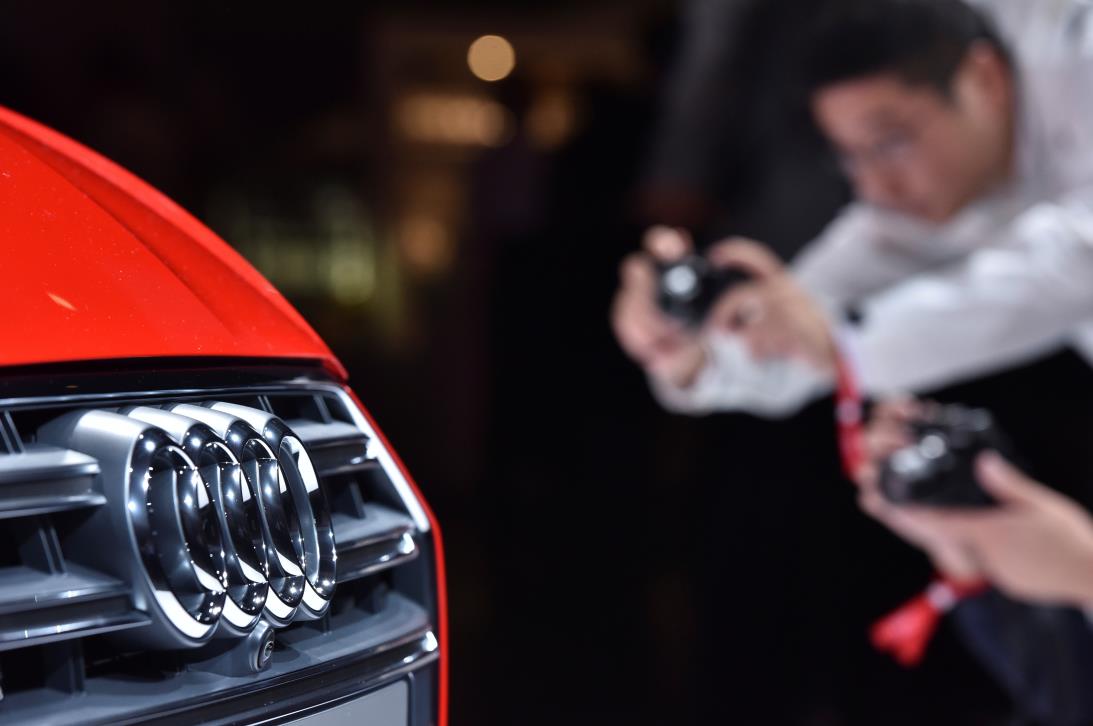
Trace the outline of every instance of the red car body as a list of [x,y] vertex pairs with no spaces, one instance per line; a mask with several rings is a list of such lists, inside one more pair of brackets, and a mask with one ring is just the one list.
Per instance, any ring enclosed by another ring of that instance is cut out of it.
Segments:
[[[28,370],[40,365],[152,359],[193,359],[195,363],[231,358],[262,362],[307,361],[318,365],[366,411],[346,384],[347,372],[320,337],[267,280],[211,230],[158,191],[104,157],[45,126],[0,107],[0,232],[5,256],[0,266],[0,302],[5,312],[8,335],[0,349],[0,367]],[[433,535],[438,610],[439,684],[436,699],[439,724],[447,723],[447,619],[444,568],[439,526],[402,462],[394,458],[427,514]]]

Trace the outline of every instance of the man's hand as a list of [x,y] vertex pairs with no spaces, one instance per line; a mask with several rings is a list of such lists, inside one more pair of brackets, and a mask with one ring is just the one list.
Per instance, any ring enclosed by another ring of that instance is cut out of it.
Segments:
[[868,514],[910,544],[924,551],[933,563],[936,569],[953,580],[966,582],[980,580],[986,575],[970,547],[947,528],[929,516],[918,516],[917,512],[893,505],[883,498],[878,489],[862,490],[859,500],[861,508]]
[[653,227],[646,235],[643,251],[624,260],[620,273],[622,284],[613,304],[612,325],[622,348],[651,375],[681,387],[688,387],[706,365],[707,359],[701,336],[716,331],[740,336],[757,360],[794,357],[807,361],[822,372],[834,373],[837,353],[827,319],[817,304],[799,287],[777,257],[757,242],[736,238],[715,245],[708,254],[710,263],[719,267],[740,269],[751,275],[752,281],[735,286],[715,303],[700,331],[693,331],[663,313],[656,304],[657,280],[654,261],[672,262],[692,252],[691,242],[682,232],[664,227]]
[[916,526],[929,526],[962,545],[974,558],[988,580],[1014,597],[1030,601],[1073,605],[1087,608],[1093,606],[1093,520],[1080,506],[1056,492],[1030,479],[995,453],[986,453],[976,462],[980,484],[1001,504],[997,509],[978,511],[909,509],[902,515]]
[[881,464],[894,453],[912,443],[911,422],[921,415],[923,404],[915,399],[907,398],[894,398],[877,403],[873,408],[870,418],[864,431],[867,459],[854,476],[854,481],[862,491],[872,491],[878,489],[878,477]]
[[753,281],[734,288],[715,304],[709,320],[710,325],[741,336],[755,358],[761,360],[793,357],[806,361],[822,372],[834,373],[837,360],[837,350],[828,319],[821,308],[796,282],[777,257],[759,243],[738,238],[721,243],[710,249],[709,260],[716,266],[738,268],[748,273]]
[[907,542],[923,550],[931,559],[938,571],[957,581],[972,581],[981,579],[983,573],[972,554],[964,543],[933,521],[909,515],[908,511],[887,501],[879,491],[878,474],[881,464],[896,451],[912,443],[910,422],[921,416],[925,404],[911,399],[893,399],[876,405],[865,432],[868,460],[856,474],[855,480],[860,489],[859,502],[864,511]]
[[688,254],[692,248],[691,241],[682,232],[664,227],[653,227],[645,234],[644,251],[627,257],[620,268],[621,285],[613,304],[611,318],[616,336],[623,350],[651,375],[679,387],[689,387],[706,364],[706,354],[698,334],[663,313],[656,304],[657,279],[654,261],[671,262]]

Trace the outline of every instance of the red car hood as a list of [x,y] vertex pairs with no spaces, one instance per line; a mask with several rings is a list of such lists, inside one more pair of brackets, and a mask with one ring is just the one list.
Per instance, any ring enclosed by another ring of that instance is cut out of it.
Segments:
[[3,316],[0,366],[140,357],[241,357],[314,359],[343,379],[344,371],[322,340],[272,285],[216,235],[169,199],[105,158],[53,131],[0,107],[0,310]]

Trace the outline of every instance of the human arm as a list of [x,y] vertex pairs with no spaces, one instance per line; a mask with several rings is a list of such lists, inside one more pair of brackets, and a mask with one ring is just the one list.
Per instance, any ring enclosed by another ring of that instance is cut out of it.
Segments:
[[970,511],[917,508],[905,508],[901,516],[915,525],[929,527],[962,546],[972,557],[983,574],[998,588],[1012,597],[1029,602],[1069,605],[1086,609],[1093,608],[1093,521],[1085,510],[1075,502],[1031,479],[993,452],[987,452],[977,460],[977,477],[981,485],[998,503],[998,507]]
[[794,359],[758,358],[738,333],[712,324],[710,318],[700,329],[692,330],[665,315],[656,305],[656,277],[655,262],[676,260],[691,250],[689,241],[681,232],[656,227],[646,235],[644,251],[627,259],[621,270],[621,284],[612,309],[612,325],[620,345],[647,373],[653,392],[664,407],[672,411],[697,415],[718,411],[744,411],[769,416],[787,416],[809,401],[831,390],[830,373]]
[[[854,278],[834,285],[846,297],[856,292],[860,322],[851,325],[840,318],[838,308],[818,295],[781,295],[774,290],[740,291],[725,304],[727,321],[741,308],[760,306],[768,313],[755,323],[767,340],[788,340],[806,348],[805,357],[831,355],[816,326],[827,325],[828,336],[864,391],[879,396],[934,388],[1022,362],[1062,344],[1079,324],[1093,318],[1093,187],[1029,209],[1004,230],[996,244],[981,247],[958,261],[929,271],[900,265],[900,258],[861,255],[858,264],[873,266],[873,288],[853,288]],[[808,260],[796,277],[806,283],[820,271],[829,281],[853,263],[846,253]],[[752,253],[742,247],[723,252],[738,262]],[[814,329],[803,339],[801,329]],[[793,348],[783,342],[782,351]],[[886,284],[874,284],[887,277]]]
[[875,394],[928,389],[1019,363],[1060,345],[1076,325],[1093,317],[1093,195],[1087,192],[1031,208],[1014,221],[999,244],[977,250],[960,262],[933,273],[920,274],[866,299],[861,306],[862,325],[844,330],[841,338],[864,389]]

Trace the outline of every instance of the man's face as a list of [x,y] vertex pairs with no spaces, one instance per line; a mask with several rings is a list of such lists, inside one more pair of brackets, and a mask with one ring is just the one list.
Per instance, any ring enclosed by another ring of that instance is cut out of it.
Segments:
[[931,222],[945,222],[1009,173],[1012,154],[1012,108],[1009,75],[999,60],[968,58],[954,77],[952,92],[948,96],[929,84],[910,85],[893,75],[877,75],[841,82],[819,89],[812,98],[813,116],[841,159],[860,200]]

